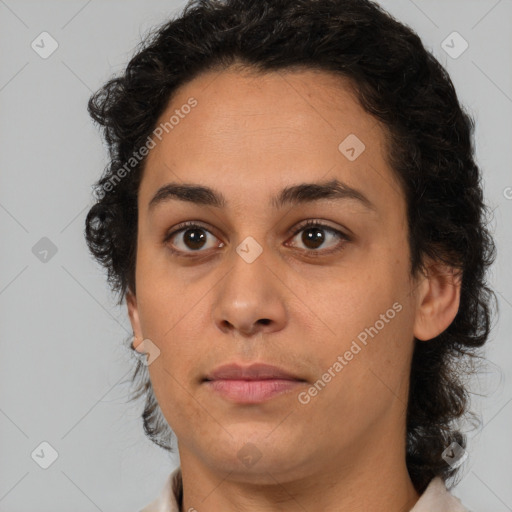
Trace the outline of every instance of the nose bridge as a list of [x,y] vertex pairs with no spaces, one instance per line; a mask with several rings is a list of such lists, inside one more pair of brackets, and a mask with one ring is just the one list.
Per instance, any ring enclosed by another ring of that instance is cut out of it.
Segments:
[[229,328],[247,332],[252,332],[259,327],[268,330],[282,328],[286,319],[286,307],[284,303],[285,297],[279,281],[275,276],[276,272],[269,269],[271,258],[268,249],[251,237],[246,237],[233,251],[230,258],[231,267],[217,289],[213,311],[214,320],[221,330]]
[[235,287],[233,291],[239,291],[245,293],[252,290],[258,294],[266,291],[266,281],[270,272],[268,268],[269,260],[269,250],[264,244],[257,241],[252,237],[246,237],[234,250],[231,259],[231,270],[228,275],[229,286]]

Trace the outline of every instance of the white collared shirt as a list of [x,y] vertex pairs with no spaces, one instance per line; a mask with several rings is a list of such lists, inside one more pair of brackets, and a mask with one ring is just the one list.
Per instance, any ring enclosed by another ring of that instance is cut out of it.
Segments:
[[[409,512],[470,512],[462,504],[459,499],[450,494],[443,481],[440,477],[436,477],[431,482],[416,504]],[[177,495],[180,484],[178,477],[181,468],[177,467],[169,476],[159,497],[139,512],[180,512],[178,504]]]

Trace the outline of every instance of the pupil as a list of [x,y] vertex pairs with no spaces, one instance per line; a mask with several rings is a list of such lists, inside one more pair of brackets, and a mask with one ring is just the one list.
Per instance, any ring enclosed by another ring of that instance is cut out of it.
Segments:
[[324,239],[323,230],[316,228],[309,228],[303,232],[302,240],[305,245],[309,247],[312,242],[313,248],[317,248],[323,243]]
[[189,248],[193,249],[197,249],[201,248],[206,238],[203,230],[197,229],[188,229],[185,233],[185,242]]

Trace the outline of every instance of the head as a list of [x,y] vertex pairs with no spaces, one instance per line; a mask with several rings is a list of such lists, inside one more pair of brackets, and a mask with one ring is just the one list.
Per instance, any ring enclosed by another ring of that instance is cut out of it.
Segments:
[[[256,470],[297,476],[327,460],[356,455],[358,445],[372,446],[381,431],[394,432],[397,453],[405,453],[408,473],[419,493],[435,475],[446,479],[457,472],[440,455],[454,441],[466,446],[458,421],[468,414],[468,390],[463,383],[471,362],[490,335],[492,292],[486,284],[486,270],[495,258],[472,140],[474,122],[461,106],[448,74],[422,44],[416,33],[367,0],[262,0],[192,1],[181,15],[149,35],[122,75],[109,81],[89,101],[90,114],[103,128],[111,159],[96,187],[96,200],[86,219],[86,237],[91,252],[105,267],[120,304],[126,301],[135,338],[150,340],[160,354],[149,366],[138,358],[133,376],[136,397],[145,396],[144,429],[154,442],[171,451],[173,431],[181,448],[211,466],[242,473]],[[303,380],[293,399],[285,393],[259,408],[235,405],[210,395],[203,380],[216,366],[233,361],[263,361],[288,369]],[[262,458],[254,468],[244,468],[237,459],[244,446],[255,446]]]

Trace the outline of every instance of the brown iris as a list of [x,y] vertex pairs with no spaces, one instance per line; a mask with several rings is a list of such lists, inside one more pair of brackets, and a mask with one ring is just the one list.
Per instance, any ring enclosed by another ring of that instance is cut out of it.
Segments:
[[[302,242],[309,248],[317,248],[324,242],[324,238],[323,230],[318,228],[308,228],[303,231],[302,238]],[[313,244],[313,247],[312,247],[308,244]]]
[[204,230],[197,228],[187,229],[184,233],[184,241],[188,248],[195,250],[199,249],[203,246],[206,239],[206,234],[205,236]]

